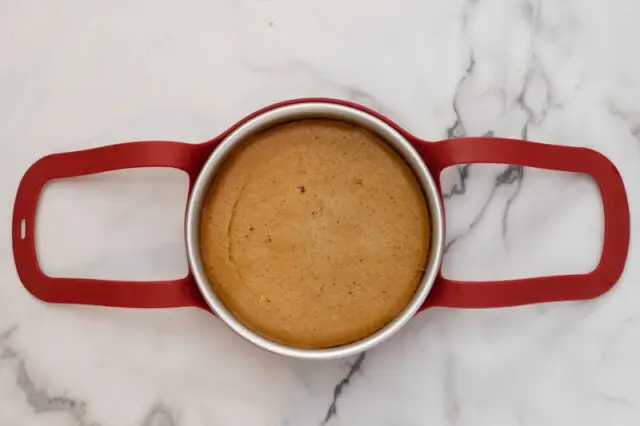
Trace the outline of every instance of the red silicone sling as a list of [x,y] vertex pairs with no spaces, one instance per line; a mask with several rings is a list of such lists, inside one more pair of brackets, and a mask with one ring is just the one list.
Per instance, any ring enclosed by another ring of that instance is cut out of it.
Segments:
[[479,163],[493,163],[512,164],[561,171],[576,172],[588,174],[595,180],[601,193],[604,217],[604,238],[601,256],[597,266],[591,272],[583,274],[565,275],[499,281],[469,282],[447,279],[440,274],[422,309],[431,306],[440,306],[470,308],[489,308],[559,301],[588,299],[596,297],[610,289],[617,281],[623,271],[628,251],[630,231],[629,207],[622,179],[616,167],[604,156],[592,149],[551,145],[525,141],[496,138],[462,138],[433,143],[427,143],[413,139],[413,142],[440,186],[440,176],[443,169],[456,164]]
[[46,183],[54,179],[74,177],[122,169],[148,167],[168,167],[183,170],[188,174],[190,188],[212,149],[212,143],[194,145],[176,142],[159,141],[126,143],[81,151],[49,155],[40,159],[30,167],[20,182],[14,206],[12,229],[14,257],[18,274],[25,287],[36,297],[47,302],[129,307],[157,308],[187,306],[206,307],[191,276],[175,280],[152,282],[115,281],[91,279],[48,277],[41,269],[38,262],[35,244],[35,217],[39,194]]
[[190,306],[206,307],[190,274],[182,279],[156,282],[136,282],[50,277],[43,273],[38,263],[35,242],[35,218],[39,194],[46,183],[54,179],[74,177],[120,169],[146,167],[168,167],[180,169],[188,173],[191,186],[217,142],[245,121],[264,112],[284,105],[305,102],[329,102],[356,108],[378,117],[401,132],[418,150],[439,185],[441,171],[448,166],[465,163],[495,163],[514,164],[556,170],[587,173],[595,179],[601,192],[604,209],[604,242],[600,261],[592,273],[489,282],[464,282],[438,277],[422,309],[431,306],[477,308],[510,306],[555,301],[588,299],[602,294],[614,285],[623,271],[629,244],[629,208],[621,177],[614,165],[604,156],[590,149],[574,148],[495,138],[469,138],[430,143],[417,139],[377,112],[355,104],[338,100],[314,98],[282,102],[262,109],[245,118],[214,140],[197,145],[174,142],[134,142],[74,152],[49,155],[39,160],[30,167],[20,183],[15,201],[12,224],[13,253],[19,278],[27,289],[36,297],[47,302],[147,308]]

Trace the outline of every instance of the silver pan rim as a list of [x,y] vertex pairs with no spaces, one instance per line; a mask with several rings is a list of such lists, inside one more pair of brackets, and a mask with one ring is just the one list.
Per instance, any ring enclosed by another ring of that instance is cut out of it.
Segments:
[[[224,138],[208,158],[194,183],[187,206],[185,230],[188,262],[197,285],[208,306],[226,325],[246,340],[268,351],[281,355],[304,359],[325,360],[352,356],[370,349],[388,339],[406,325],[423,304],[432,288],[438,274],[443,254],[444,228],[444,217],[442,203],[436,182],[422,159],[410,142],[392,125],[362,110],[344,105],[315,101],[279,106],[264,112],[246,121]],[[378,135],[400,154],[412,169],[422,188],[427,204],[431,227],[430,249],[426,268],[413,298],[394,320],[376,332],[355,342],[330,348],[310,349],[292,347],[273,341],[258,334],[240,322],[227,308],[213,290],[206,275],[200,251],[200,230],[201,211],[211,183],[215,178],[223,163],[238,145],[254,134],[283,123],[309,118],[328,119],[344,121],[364,127]]]

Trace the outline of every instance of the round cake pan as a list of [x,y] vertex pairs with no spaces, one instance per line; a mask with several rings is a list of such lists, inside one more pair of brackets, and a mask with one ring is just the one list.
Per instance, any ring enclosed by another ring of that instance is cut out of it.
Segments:
[[[307,359],[328,359],[354,355],[377,345],[398,331],[420,310],[433,306],[460,308],[490,308],[559,301],[587,299],[597,297],[612,287],[623,271],[627,256],[630,230],[628,200],[618,169],[605,157],[592,149],[560,146],[503,138],[461,138],[436,142],[428,142],[415,137],[381,114],[356,104],[336,99],[315,98],[292,100],[271,105],[248,116],[217,137],[201,144],[161,141],[130,142],[86,150],[48,155],[35,162],[26,172],[19,185],[14,205],[12,228],[13,253],[18,275],[25,288],[41,300],[52,303],[85,304],[134,308],[164,308],[194,306],[211,311],[242,337],[262,348],[278,354]],[[410,166],[421,186],[428,206],[431,229],[430,252],[424,273],[413,298],[396,318],[378,331],[353,343],[324,349],[301,349],[280,344],[265,338],[245,326],[232,315],[212,289],[205,274],[200,252],[199,229],[201,211],[209,186],[232,151],[249,136],[279,124],[308,118],[317,118],[345,121],[368,129],[386,141]],[[604,211],[604,240],[600,262],[590,273],[487,282],[449,280],[440,273],[445,235],[443,201],[440,191],[440,174],[447,167],[469,163],[490,163],[513,164],[554,170],[587,173],[592,176],[600,189]],[[173,167],[184,171],[190,176],[190,190],[185,219],[186,248],[190,272],[183,278],[153,283],[53,277],[45,275],[39,266],[35,245],[35,218],[39,194],[47,181],[115,170],[140,167]]]
[[[403,326],[417,311],[424,302],[436,278],[442,258],[444,226],[442,204],[436,183],[421,157],[407,139],[391,126],[380,119],[363,111],[338,104],[317,102],[310,102],[282,106],[265,112],[254,117],[239,126],[222,141],[207,160],[196,180],[187,206],[186,223],[186,241],[189,263],[199,289],[209,306],[226,324],[243,337],[261,347],[280,354],[306,358],[331,358],[352,355],[372,347],[389,337]],[[303,349],[290,347],[268,340],[245,326],[232,315],[215,293],[208,281],[201,257],[200,242],[200,217],[209,186],[225,161],[238,145],[244,142],[250,136],[274,126],[296,120],[316,118],[345,121],[365,128],[378,135],[399,153],[413,171],[421,186],[426,199],[430,218],[431,238],[429,255],[423,276],[412,300],[394,320],[378,331],[354,343],[326,349]]]

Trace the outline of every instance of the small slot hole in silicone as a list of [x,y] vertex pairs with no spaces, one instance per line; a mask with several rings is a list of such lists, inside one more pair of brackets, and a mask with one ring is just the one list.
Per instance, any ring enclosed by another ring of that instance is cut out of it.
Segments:
[[20,238],[24,240],[26,237],[26,219],[22,219],[20,222]]

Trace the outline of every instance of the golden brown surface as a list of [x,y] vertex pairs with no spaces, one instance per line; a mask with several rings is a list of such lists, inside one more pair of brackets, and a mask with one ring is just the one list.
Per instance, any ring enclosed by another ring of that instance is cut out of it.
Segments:
[[403,160],[379,138],[363,128],[336,121],[309,119],[277,126],[253,137],[227,161],[211,186],[203,212],[201,226],[201,241],[204,264],[213,289],[233,314],[249,328],[270,339],[294,347],[314,348],[329,347],[353,342],[380,329],[397,316],[411,299],[421,278],[428,254],[429,224],[426,203],[418,183]]

